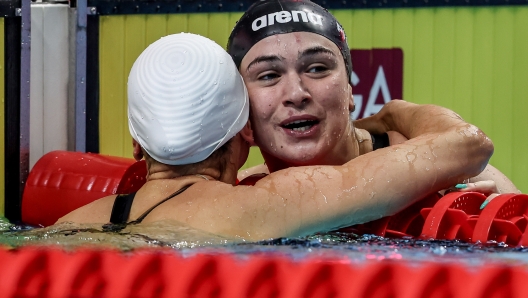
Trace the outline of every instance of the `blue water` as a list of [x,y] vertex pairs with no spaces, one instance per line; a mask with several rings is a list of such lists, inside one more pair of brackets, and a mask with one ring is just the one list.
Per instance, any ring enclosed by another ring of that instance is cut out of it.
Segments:
[[371,260],[401,260],[412,263],[429,262],[452,262],[461,263],[471,266],[479,266],[491,263],[503,263],[528,266],[528,248],[518,247],[509,247],[502,243],[472,244],[458,241],[419,240],[410,238],[396,239],[388,239],[372,235],[356,235],[351,233],[333,232],[298,238],[284,238],[255,242],[248,242],[238,239],[229,239],[195,230],[174,222],[162,222],[150,225],[132,226],[118,232],[103,232],[100,225],[80,225],[65,224],[44,228],[35,228],[13,225],[4,219],[0,221],[0,244],[7,247],[40,246],[58,245],[66,249],[74,249],[80,247],[111,247],[127,251],[147,247],[155,247],[172,248],[184,256],[191,256],[198,253],[233,253],[243,258],[256,254],[278,254],[294,260],[301,260],[307,258],[330,258],[355,263],[359,263]]

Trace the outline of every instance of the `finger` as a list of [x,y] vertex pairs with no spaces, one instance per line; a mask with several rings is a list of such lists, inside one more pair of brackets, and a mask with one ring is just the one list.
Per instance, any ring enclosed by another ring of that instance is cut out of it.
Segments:
[[497,187],[495,182],[492,180],[486,180],[484,181],[478,181],[473,183],[461,184],[457,184],[455,187],[461,191],[473,191],[480,192],[487,195],[494,193],[500,193]]
[[[454,186],[454,189],[459,190],[465,189],[467,188],[467,184],[463,183],[459,184],[457,184]],[[453,187],[451,188],[452,190],[453,188]]]
[[481,210],[491,201],[500,194],[496,193],[492,193],[494,194],[489,195],[485,201],[484,201],[480,207]]

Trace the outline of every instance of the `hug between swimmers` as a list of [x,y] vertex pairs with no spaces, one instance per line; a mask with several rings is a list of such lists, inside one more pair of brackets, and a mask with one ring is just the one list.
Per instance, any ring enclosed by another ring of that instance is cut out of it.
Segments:
[[[464,121],[453,111],[434,105],[418,105],[403,101],[394,101],[384,106],[377,115],[353,122],[348,117],[354,106],[349,78],[352,68],[346,37],[340,25],[330,13],[309,1],[259,1],[249,8],[236,25],[229,40],[228,53],[212,41],[199,35],[181,33],[163,37],[144,50],[134,64],[128,79],[128,122],[133,141],[133,154],[136,159],[145,158],[148,170],[147,183],[136,193],[102,198],[70,213],[57,221],[124,224],[138,224],[162,220],[174,220],[205,231],[228,237],[251,240],[304,235],[370,221],[396,213],[423,197],[476,176],[481,180],[488,180],[485,173],[497,170],[487,165],[494,146],[485,134],[476,127]],[[254,173],[262,173],[253,185],[236,185],[237,171],[245,163],[251,145],[259,146],[267,164],[255,168]],[[493,181],[486,191],[498,193],[497,187],[515,187]]]

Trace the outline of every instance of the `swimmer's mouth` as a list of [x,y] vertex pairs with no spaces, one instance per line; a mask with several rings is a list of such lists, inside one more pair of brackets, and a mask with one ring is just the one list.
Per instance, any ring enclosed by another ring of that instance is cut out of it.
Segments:
[[292,130],[298,132],[303,132],[310,129],[311,128],[315,125],[319,123],[319,121],[313,120],[296,120],[298,121],[294,121],[287,124],[281,125],[284,128]]

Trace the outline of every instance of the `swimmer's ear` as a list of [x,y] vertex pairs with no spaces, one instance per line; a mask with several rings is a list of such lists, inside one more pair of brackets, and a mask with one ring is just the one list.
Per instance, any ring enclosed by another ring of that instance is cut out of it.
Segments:
[[251,146],[255,146],[253,131],[251,127],[251,124],[249,120],[248,121],[246,124],[240,132],[240,133],[245,141]]
[[136,161],[140,161],[143,157],[143,153],[141,149],[142,149],[138,142],[134,139],[132,140],[133,150],[133,154],[134,158]]

